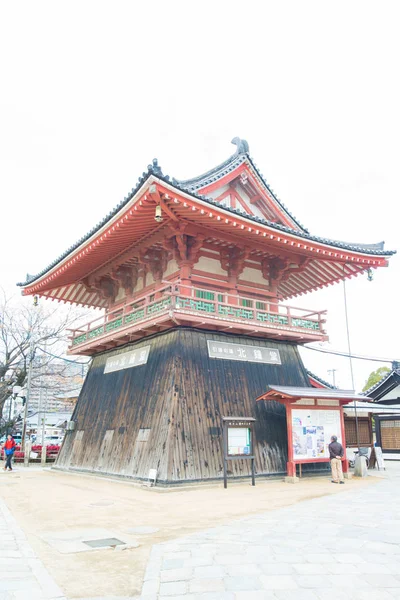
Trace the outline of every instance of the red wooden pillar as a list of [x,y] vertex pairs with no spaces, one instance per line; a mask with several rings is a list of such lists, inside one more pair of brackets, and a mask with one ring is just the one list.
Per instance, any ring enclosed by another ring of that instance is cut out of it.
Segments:
[[288,451],[287,474],[288,477],[296,477],[296,465],[293,459],[293,443],[292,420],[292,407],[287,404],[286,407],[287,429],[288,441]]
[[269,310],[275,313],[279,313],[279,306],[277,296],[276,298],[278,291],[278,286],[275,282],[270,285],[270,291],[271,291],[273,295],[269,301]]
[[237,287],[237,276],[235,275],[228,276],[229,290],[228,304],[235,305],[239,305],[239,301]]
[[185,296],[191,296],[191,286],[192,288],[191,276],[192,264],[186,261],[181,263],[180,267],[181,289],[181,293]]
[[342,445],[344,450],[344,454],[342,463],[342,467],[343,473],[347,474],[349,469],[348,467],[348,463],[346,450],[346,446],[345,429],[344,423],[343,406],[341,405],[339,411],[340,409],[340,419],[341,431]]

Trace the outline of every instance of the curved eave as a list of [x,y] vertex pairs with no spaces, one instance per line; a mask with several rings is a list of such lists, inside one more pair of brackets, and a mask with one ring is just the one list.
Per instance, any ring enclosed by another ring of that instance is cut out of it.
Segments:
[[65,301],[98,307],[103,307],[107,305],[107,301],[90,292],[84,293],[82,283],[80,294],[68,295],[69,288],[123,252],[128,247],[147,238],[151,239],[166,224],[156,225],[154,221],[154,201],[147,201],[145,192],[156,179],[150,175],[130,199],[117,211],[114,211],[109,219],[73,247],[72,251],[66,253],[31,281],[18,284],[22,289],[22,295],[28,295],[37,294],[59,299],[60,294],[55,291],[57,287]]
[[[130,247],[147,239],[150,245],[153,236],[161,229],[168,225],[168,218],[158,227],[154,222],[154,201],[146,196],[149,186],[155,183],[160,193],[166,195],[164,202],[177,221],[186,221],[196,227],[204,227],[209,234],[232,235],[235,240],[250,244],[262,251],[268,246],[274,252],[294,252],[313,259],[312,265],[302,273],[293,273],[289,280],[282,283],[280,292],[281,298],[289,298],[357,274],[367,269],[387,265],[387,259],[393,252],[366,251],[356,247],[348,247],[343,243],[317,237],[226,208],[215,202],[186,192],[162,178],[151,175],[129,200],[101,227],[72,251],[32,281],[21,285],[24,295],[41,294],[58,297],[58,293],[50,294],[51,290],[62,288],[77,282],[119,256]],[[80,301],[64,297],[65,300],[95,306],[105,306],[105,300],[93,298],[86,302],[82,291]]]

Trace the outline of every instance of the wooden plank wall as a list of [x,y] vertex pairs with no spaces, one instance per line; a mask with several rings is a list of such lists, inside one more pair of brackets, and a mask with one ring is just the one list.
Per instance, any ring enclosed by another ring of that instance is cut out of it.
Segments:
[[[222,416],[252,416],[257,419],[255,427],[256,447],[256,470],[259,474],[283,473],[286,469],[286,422],[284,408],[277,403],[266,402],[256,403],[255,399],[271,384],[309,386],[309,380],[295,344],[197,330],[189,328],[178,328],[117,350],[107,352],[94,358],[72,419],[76,421],[76,430],[67,434],[56,467],[146,479],[150,468],[157,468],[159,481],[172,482],[201,480],[222,477]],[[282,366],[208,358],[207,340],[223,341],[279,349]],[[107,374],[103,372],[107,357],[151,344],[148,364]],[[230,461],[229,468],[233,475],[249,474],[249,461]]]

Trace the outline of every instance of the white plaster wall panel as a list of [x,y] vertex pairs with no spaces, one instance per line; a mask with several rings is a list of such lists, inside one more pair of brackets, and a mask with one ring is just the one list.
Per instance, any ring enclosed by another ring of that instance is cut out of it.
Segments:
[[398,386],[392,390],[385,395],[385,396],[380,399],[380,403],[381,402],[384,400],[396,399],[400,397],[400,386]]
[[219,259],[215,260],[207,257],[201,257],[195,265],[195,269],[204,271],[208,273],[212,276],[212,274],[227,275],[227,272],[221,267]]
[[135,288],[134,291],[135,294],[139,291],[143,289],[143,277],[139,277]]
[[126,293],[124,288],[123,287],[119,287],[118,293],[115,299],[115,303],[117,303],[121,301],[126,297]]
[[245,267],[241,275],[239,280],[241,281],[246,280],[244,281],[249,281],[261,284],[266,286],[267,282],[264,278],[261,271],[256,269],[248,268],[250,267]]
[[163,276],[166,277],[176,272],[177,271],[179,271],[179,267],[176,261],[176,260],[173,259],[168,262],[168,263],[166,271],[165,271]]
[[206,193],[206,196],[214,199],[218,197],[222,194],[229,189],[229,185],[227,184],[215,190]]

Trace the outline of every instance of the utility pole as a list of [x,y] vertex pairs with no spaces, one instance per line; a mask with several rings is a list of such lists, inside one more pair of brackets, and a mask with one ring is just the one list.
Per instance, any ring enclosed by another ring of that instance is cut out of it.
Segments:
[[[344,276],[343,283],[344,298],[345,320],[347,337],[348,347],[349,362],[351,378],[353,390],[355,393],[355,387],[353,367],[352,360],[351,346],[350,339],[349,322],[348,317],[347,298],[346,289],[346,280]],[[359,453],[360,451],[360,445],[359,426],[357,410],[356,400],[354,400],[355,426],[356,424],[356,440]]]
[[[43,421],[42,411],[43,413],[43,366],[44,356],[42,355],[39,360],[40,360],[40,369],[39,392],[39,398],[38,419],[36,437],[36,442],[38,445],[39,441],[39,429],[41,426],[41,418]],[[45,342],[45,352],[46,350],[46,340]]]
[[45,430],[46,422],[47,404],[47,400],[48,390],[46,386],[45,395],[44,415],[44,416],[42,420],[42,429],[41,440],[42,448],[45,444]]
[[332,374],[333,387],[336,387],[335,376],[335,372],[336,374],[337,369],[331,369],[327,371],[330,374]]

